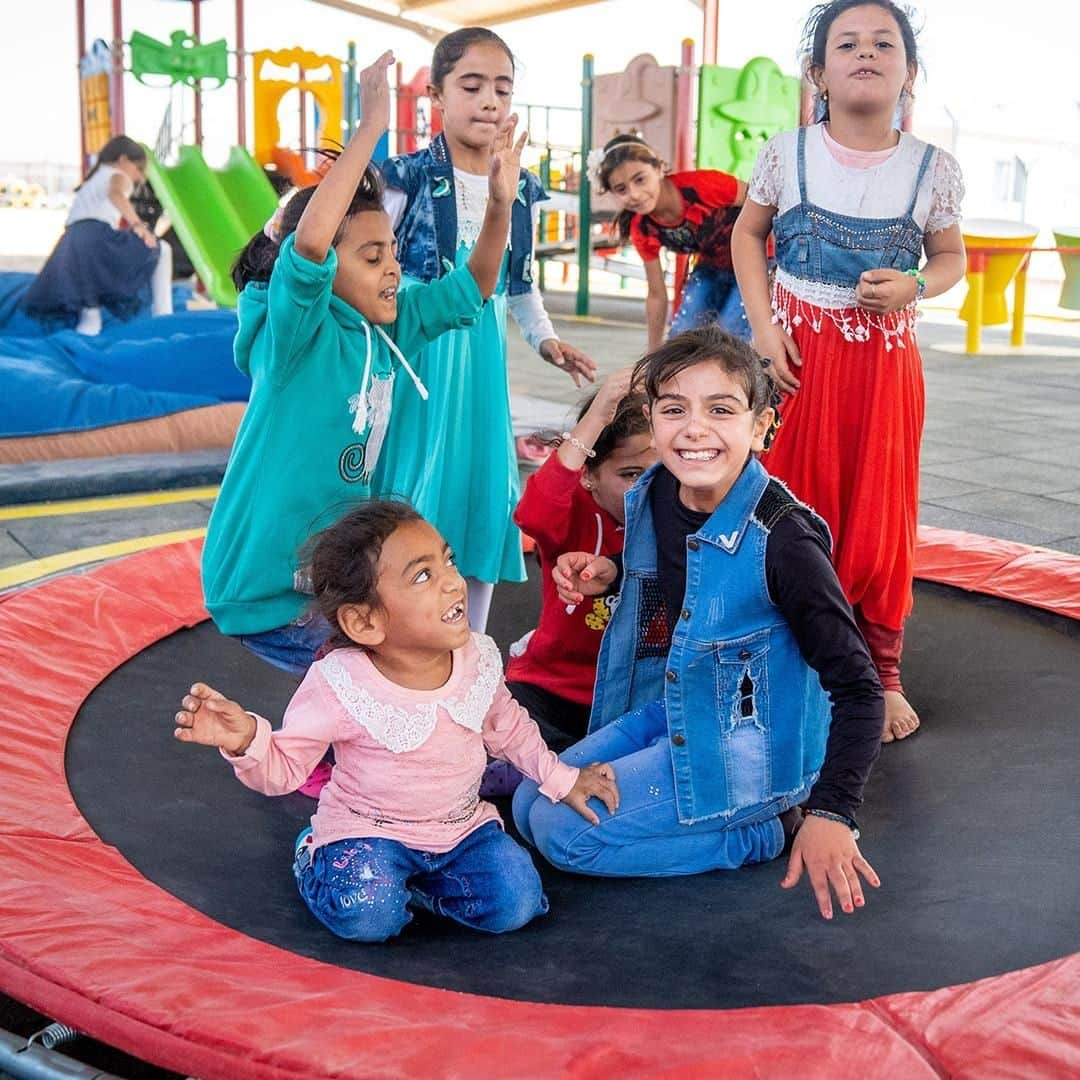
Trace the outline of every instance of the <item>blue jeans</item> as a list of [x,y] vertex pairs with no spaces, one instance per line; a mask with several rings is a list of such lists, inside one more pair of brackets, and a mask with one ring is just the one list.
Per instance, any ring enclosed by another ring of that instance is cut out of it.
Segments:
[[392,840],[380,838],[350,839],[319,847],[304,869],[294,864],[300,894],[315,917],[340,938],[365,942],[382,942],[397,935],[414,918],[410,907],[419,907],[483,932],[500,933],[518,929],[548,910],[548,902],[529,854],[492,821],[466,836],[454,849],[443,854],[416,850]]
[[687,825],[678,820],[666,717],[662,704],[653,703],[621,716],[560,755],[561,760],[575,766],[610,761],[615,771],[620,798],[619,808],[613,815],[595,798],[590,803],[601,820],[595,827],[566,804],[553,804],[539,793],[535,781],[524,779],[513,799],[513,817],[519,830],[555,867],[576,873],[616,877],[684,876],[717,869],[734,869],[747,864],[771,860],[781,853],[785,841],[778,817],[754,824],[732,825],[718,818]]
[[249,635],[233,635],[243,646],[265,661],[278,668],[297,675],[305,675],[313,662],[317,652],[330,637],[330,627],[321,614],[305,613],[291,623],[268,631]]
[[724,331],[746,340],[750,338],[751,332],[734,272],[698,264],[686,279],[679,308],[672,321],[669,336],[714,322]]

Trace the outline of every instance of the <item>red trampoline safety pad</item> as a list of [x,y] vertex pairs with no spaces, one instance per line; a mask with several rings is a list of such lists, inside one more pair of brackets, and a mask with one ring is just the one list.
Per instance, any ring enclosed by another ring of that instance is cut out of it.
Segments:
[[[842,1005],[684,1011],[534,1005],[399,983],[303,958],[225,928],[147,881],[113,848],[102,844],[78,812],[66,782],[63,748],[77,710],[95,686],[124,661],[160,638],[205,619],[199,577],[199,540],[133,555],[84,575],[60,578],[6,597],[0,605],[3,701],[0,732],[0,989],[40,1011],[161,1066],[209,1079],[465,1075],[658,1078],[682,1076],[975,1077],[1080,1075],[1080,954],[973,984]],[[920,575],[1076,614],[1080,559],[927,529],[920,555]],[[160,719],[167,738],[173,691],[163,687]]]

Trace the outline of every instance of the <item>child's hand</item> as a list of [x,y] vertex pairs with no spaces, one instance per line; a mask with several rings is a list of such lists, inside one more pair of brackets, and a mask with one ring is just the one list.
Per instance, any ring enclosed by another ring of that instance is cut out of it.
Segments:
[[799,389],[800,383],[793,369],[802,366],[801,356],[793,338],[779,325],[774,323],[760,336],[755,334],[752,344],[756,352],[764,359],[769,361],[768,372],[777,384],[779,390],[784,393],[793,394]]
[[595,381],[596,363],[586,354],[572,345],[555,338],[550,338],[543,341],[539,348],[539,354],[544,360],[566,372],[574,381],[576,386],[581,387],[583,378],[591,382]]
[[583,602],[586,595],[593,596],[603,594],[618,575],[618,568],[612,560],[604,556],[596,556],[587,552],[570,552],[561,554],[552,570],[552,576],[555,583],[560,601],[568,605],[576,605]]
[[360,98],[360,126],[383,133],[388,128],[390,119],[390,99],[391,93],[388,78],[388,71],[394,62],[394,55],[388,49],[373,63],[358,74],[358,82]]
[[176,728],[173,736],[181,741],[219,747],[238,757],[250,746],[256,731],[256,720],[240,706],[203,683],[196,683],[182,700],[182,710],[175,714]]
[[880,314],[891,314],[908,306],[916,300],[918,291],[918,282],[916,277],[893,269],[878,269],[864,272],[860,277],[856,290],[856,300],[861,308]]
[[517,114],[512,114],[499,126],[492,143],[489,170],[489,199],[497,205],[510,205],[517,196],[520,172],[520,162],[521,154],[527,140],[527,132],[523,132],[515,143],[514,136],[518,119]]
[[587,765],[580,769],[577,781],[562,801],[569,805],[593,825],[599,825],[600,820],[597,814],[587,805],[589,798],[595,797],[601,800],[612,815],[618,809],[619,797],[614,770],[609,763]]
[[872,867],[860,853],[852,830],[845,824],[815,815],[808,814],[795,836],[785,876],[780,883],[782,888],[793,888],[806,868],[822,917],[832,919],[832,889],[845,913],[851,913],[865,904],[859,874],[874,888],[880,887],[880,880]]
[[144,221],[138,220],[133,226],[132,224],[130,231],[144,243],[148,248],[153,249],[158,246],[158,240],[154,233]]
[[604,426],[613,422],[619,403],[628,395],[633,371],[631,366],[609,374],[601,385],[585,415],[593,417]]

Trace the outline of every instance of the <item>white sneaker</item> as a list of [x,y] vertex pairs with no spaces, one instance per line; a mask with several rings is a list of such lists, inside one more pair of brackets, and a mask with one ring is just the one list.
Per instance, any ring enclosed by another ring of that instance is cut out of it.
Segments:
[[102,329],[102,317],[100,308],[83,308],[76,327],[77,333],[87,336],[96,336],[100,334]]

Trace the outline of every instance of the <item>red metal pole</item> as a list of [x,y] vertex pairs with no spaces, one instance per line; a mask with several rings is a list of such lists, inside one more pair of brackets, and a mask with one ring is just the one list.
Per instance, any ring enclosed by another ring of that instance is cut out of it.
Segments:
[[716,64],[717,60],[718,25],[718,8],[719,0],[705,0],[704,7],[703,54],[703,64]]
[[[194,85],[194,113],[195,145],[201,148],[202,144],[202,98],[198,79]],[[201,40],[201,0],[192,0],[193,10],[193,36],[197,46]]]
[[77,47],[76,70],[79,99],[80,134],[80,155],[81,175],[85,176],[88,170],[88,156],[86,150],[85,112],[82,97],[81,68],[81,61],[86,51],[86,33],[85,0],[76,0],[76,21]]
[[122,0],[113,0],[112,7],[113,24],[111,88],[111,134],[119,134],[124,132],[123,59]]
[[246,145],[246,57],[244,33],[244,0],[235,0],[236,25],[237,87],[237,144],[242,147]]

